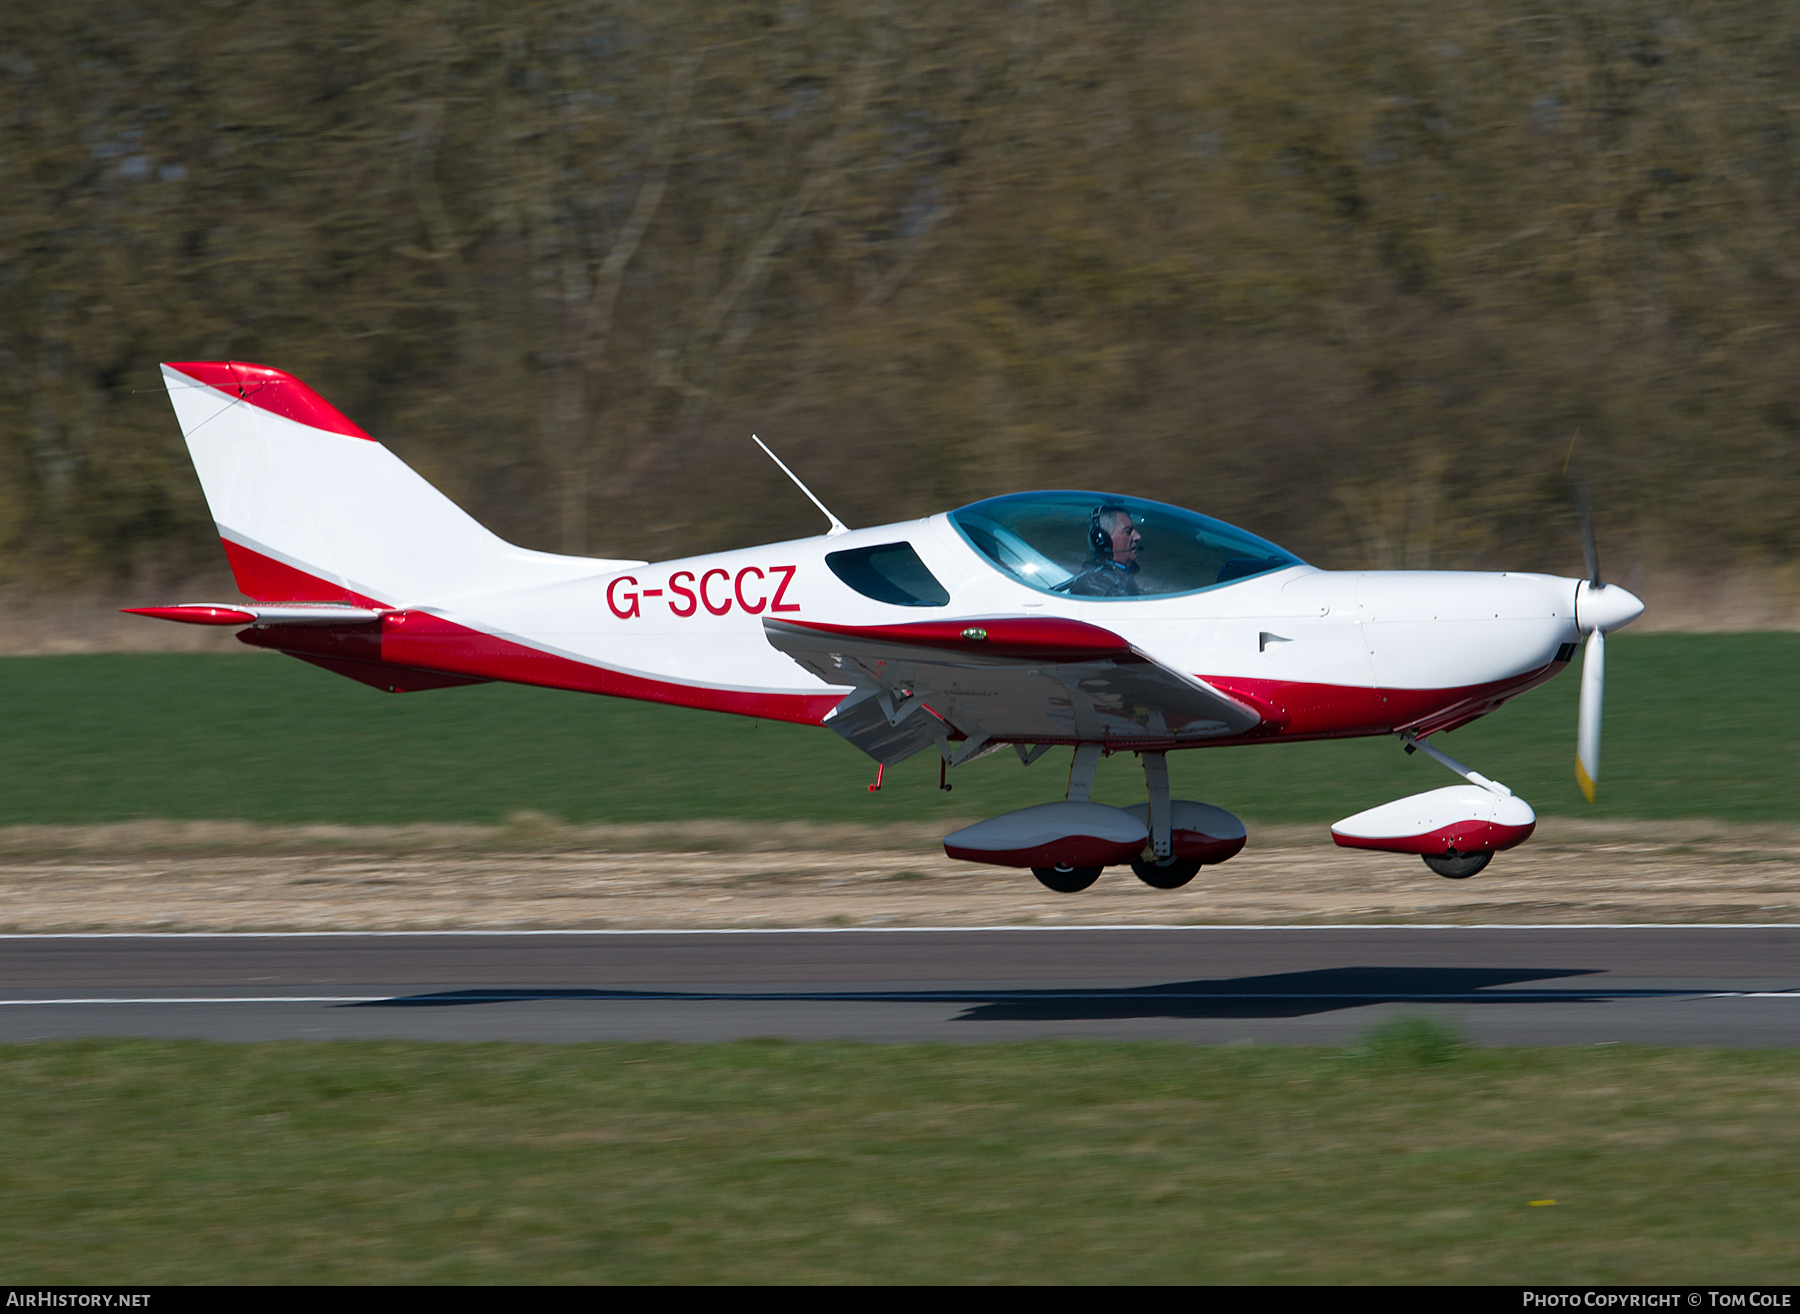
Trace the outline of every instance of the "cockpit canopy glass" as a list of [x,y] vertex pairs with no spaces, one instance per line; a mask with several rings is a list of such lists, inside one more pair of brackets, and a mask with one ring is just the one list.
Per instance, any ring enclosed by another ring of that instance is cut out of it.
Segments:
[[1044,592],[1091,598],[1158,597],[1200,591],[1300,564],[1300,559],[1269,542],[1216,519],[1167,504],[1097,492],[1053,491],[1015,494],[981,501],[950,513],[950,519],[968,542],[997,566],[1025,584]]

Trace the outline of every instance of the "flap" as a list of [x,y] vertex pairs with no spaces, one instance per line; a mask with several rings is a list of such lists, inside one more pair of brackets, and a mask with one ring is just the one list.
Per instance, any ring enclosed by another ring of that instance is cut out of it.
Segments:
[[1261,722],[1257,711],[1201,681],[1156,661],[1115,633],[1084,622],[1048,617],[1024,617],[853,627],[764,619],[769,642],[827,683],[855,687],[824,722],[876,759],[891,765],[930,745],[959,737],[966,741],[953,760],[968,760],[992,744],[1099,742],[1118,747],[1156,747],[1244,733]]

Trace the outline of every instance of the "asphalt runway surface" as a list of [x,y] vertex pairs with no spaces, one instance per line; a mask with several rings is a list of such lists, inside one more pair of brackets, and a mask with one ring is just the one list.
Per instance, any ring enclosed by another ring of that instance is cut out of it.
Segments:
[[1800,926],[1413,927],[1049,928],[808,932],[24,936],[0,937],[0,1042],[86,1036],[199,1038],[232,1041],[400,1038],[445,1041],[719,1040],[751,1037],[878,1042],[985,1042],[1057,1037],[1340,1045],[1394,1014],[1418,1011],[1453,1018],[1476,1043],[1495,1045],[1605,1044],[1776,1046],[1800,1045]]

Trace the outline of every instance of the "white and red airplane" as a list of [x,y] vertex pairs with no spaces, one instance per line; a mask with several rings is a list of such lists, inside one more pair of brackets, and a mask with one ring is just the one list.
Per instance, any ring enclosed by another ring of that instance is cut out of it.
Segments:
[[[551,555],[502,542],[293,375],[244,361],[164,364],[164,379],[240,591],[252,601],[130,609],[166,620],[245,627],[238,636],[391,692],[500,680],[655,701],[831,728],[884,767],[931,749],[951,768],[1011,746],[1028,765],[1054,745],[1073,748],[1065,798],[981,822],[945,838],[950,857],[1031,869],[1046,886],[1067,893],[1089,887],[1107,865],[1128,864],[1149,885],[1172,889],[1244,847],[1245,827],[1221,807],[1170,798],[1166,754],[1172,750],[1392,734],[1469,782],[1399,799],[1334,824],[1339,845],[1418,854],[1440,875],[1465,878],[1532,833],[1536,815],[1526,802],[1428,743],[1561,672],[1585,637],[1576,774],[1591,802],[1597,777],[1604,634],[1636,618],[1643,603],[1599,578],[1589,531],[1586,580],[1519,572],[1323,571],[1245,530],[1171,505],[1092,491],[1043,491],[998,497],[918,520],[851,531],[800,485],[831,524],[823,535],[657,563]],[[1088,800],[1097,760],[1123,750],[1141,756],[1148,800],[1125,810]]]

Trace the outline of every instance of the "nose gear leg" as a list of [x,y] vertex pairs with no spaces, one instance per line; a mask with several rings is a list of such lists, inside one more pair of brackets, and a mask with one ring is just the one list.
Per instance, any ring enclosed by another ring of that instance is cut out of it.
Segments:
[[1409,754],[1420,750],[1458,776],[1500,797],[1513,798],[1513,792],[1505,785],[1484,776],[1429,744],[1425,738],[1407,732],[1401,734],[1405,752]]

